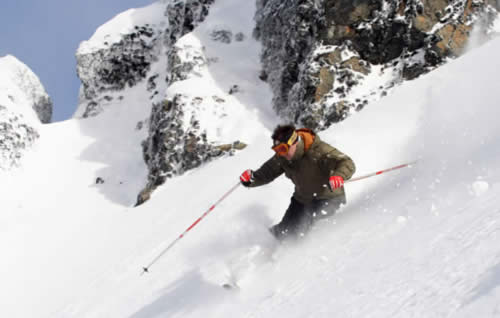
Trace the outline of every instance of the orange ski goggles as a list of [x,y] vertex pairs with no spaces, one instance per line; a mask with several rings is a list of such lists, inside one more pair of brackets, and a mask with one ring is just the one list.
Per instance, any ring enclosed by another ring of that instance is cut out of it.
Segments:
[[294,131],[290,138],[289,138],[287,142],[282,142],[278,140],[274,140],[274,146],[272,146],[272,150],[273,150],[280,156],[286,156],[290,148],[297,140],[298,136],[296,132]]

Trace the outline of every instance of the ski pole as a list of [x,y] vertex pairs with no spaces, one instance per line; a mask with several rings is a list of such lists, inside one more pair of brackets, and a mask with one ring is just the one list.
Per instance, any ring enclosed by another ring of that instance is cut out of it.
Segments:
[[173,241],[156,257],[145,267],[143,267],[143,271],[141,275],[145,273],[149,272],[149,268],[155,263],[170,249],[205,217],[221,202],[231,194],[241,183],[239,182],[234,186],[227,192],[214,204],[205,212],[191,225],[181,234]]
[[382,170],[372,173],[354,178],[347,180],[343,183],[347,183],[356,181],[368,178],[374,176],[378,175],[391,171],[407,167],[409,167],[418,162],[416,161],[414,161],[412,162],[400,165],[390,168]]

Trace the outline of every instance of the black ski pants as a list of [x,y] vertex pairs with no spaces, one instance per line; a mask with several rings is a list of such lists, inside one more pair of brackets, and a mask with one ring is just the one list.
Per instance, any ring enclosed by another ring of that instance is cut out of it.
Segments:
[[346,203],[345,195],[334,199],[326,200],[314,200],[310,203],[304,204],[292,197],[290,204],[283,217],[280,223],[277,224],[270,228],[270,232],[279,240],[282,240],[286,238],[298,238],[303,236],[307,233],[317,220],[324,219],[330,217],[339,209],[341,205]]

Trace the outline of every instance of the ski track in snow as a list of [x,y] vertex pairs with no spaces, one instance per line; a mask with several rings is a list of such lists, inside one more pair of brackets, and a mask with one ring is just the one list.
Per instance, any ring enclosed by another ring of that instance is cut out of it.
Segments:
[[[157,255],[231,187],[245,168],[255,169],[271,155],[268,127],[277,119],[260,109],[258,117],[262,122],[246,123],[245,130],[254,125],[247,149],[233,156],[217,160],[169,181],[155,192],[151,200],[136,209],[130,207],[146,176],[139,144],[145,133],[134,129],[136,122],[147,117],[147,112],[137,100],[139,93],[132,93],[126,114],[117,106],[95,118],[69,121],[41,127],[40,140],[19,169],[2,175],[0,192],[9,194],[2,199],[0,218],[0,249],[3,253],[0,268],[0,316],[5,317],[125,317],[134,318],[173,317],[500,317],[500,171],[498,167],[500,136],[497,87],[500,83],[498,76],[500,41],[495,40],[436,71],[395,90],[391,95],[319,135],[354,158],[357,176],[420,158],[415,166],[347,185],[348,204],[331,220],[319,224],[313,233],[300,242],[276,245],[267,231],[268,227],[279,220],[287,207],[293,187],[286,179],[280,178],[270,185],[252,190],[240,188],[223,202],[150,269],[151,273],[140,276],[141,268]],[[253,13],[254,3],[226,1],[215,2],[212,14],[195,34],[201,37],[229,10]],[[209,77],[207,87],[237,82],[252,83],[256,68],[241,74],[240,65],[233,71],[223,62],[210,67],[216,79],[232,74],[227,81],[214,84]],[[253,111],[253,107],[270,105],[270,94],[251,91],[241,96],[239,102]],[[236,14],[227,24],[249,34],[252,22]],[[239,60],[258,61],[257,50],[237,50]],[[220,286],[229,279],[235,279],[240,289],[227,291]],[[221,43],[206,47],[208,54],[217,56]],[[104,175],[105,184],[96,186],[95,178]]]

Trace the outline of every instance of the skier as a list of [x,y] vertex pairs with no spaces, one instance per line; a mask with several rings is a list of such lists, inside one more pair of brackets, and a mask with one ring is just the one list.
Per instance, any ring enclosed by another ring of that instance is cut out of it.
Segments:
[[240,181],[246,187],[257,187],[269,183],[284,173],[295,184],[295,190],[289,206],[280,222],[269,229],[271,233],[279,240],[304,236],[316,220],[329,217],[335,213],[346,200],[343,184],[355,173],[355,164],[349,157],[330,145],[320,140],[319,136],[309,129],[297,129],[292,125],[278,125],[272,135],[273,144],[272,149],[277,153],[255,171],[248,169],[241,174]]

